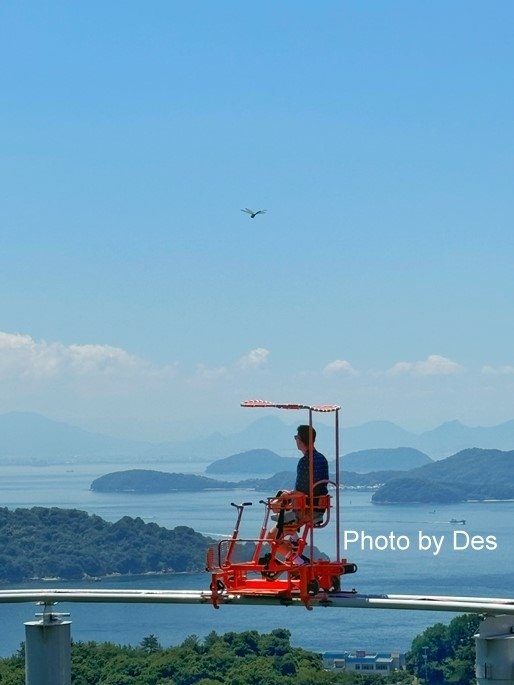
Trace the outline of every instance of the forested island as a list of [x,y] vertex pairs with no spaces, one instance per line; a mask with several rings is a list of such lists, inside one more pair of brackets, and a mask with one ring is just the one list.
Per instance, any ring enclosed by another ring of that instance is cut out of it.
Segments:
[[472,448],[465,450],[445,459],[405,472],[398,478],[388,480],[373,496],[372,501],[377,504],[400,503],[456,503],[473,500],[481,501],[491,499],[501,500],[514,499],[514,451]]
[[441,504],[452,504],[466,501],[464,490],[458,484],[434,482],[426,479],[409,477],[407,476],[393,479],[381,486],[375,493],[372,498],[372,502],[376,504],[415,503],[430,504],[434,503]]
[[108,522],[98,516],[74,509],[34,507],[29,509],[10,510],[0,507],[0,582],[17,582],[49,577],[68,579],[79,579],[119,574],[194,572],[204,570],[206,549],[216,541],[185,526],[168,529],[152,522],[146,523],[140,518],[124,517],[114,523]]

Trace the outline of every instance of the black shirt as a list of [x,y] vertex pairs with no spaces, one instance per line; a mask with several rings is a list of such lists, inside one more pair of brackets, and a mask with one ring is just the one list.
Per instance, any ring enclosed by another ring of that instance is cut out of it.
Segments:
[[[309,452],[301,457],[297,465],[297,473],[295,489],[309,495]],[[326,481],[329,479],[329,472],[327,459],[315,449],[313,451],[313,482]],[[315,486],[313,495],[323,495],[328,493],[326,482]]]

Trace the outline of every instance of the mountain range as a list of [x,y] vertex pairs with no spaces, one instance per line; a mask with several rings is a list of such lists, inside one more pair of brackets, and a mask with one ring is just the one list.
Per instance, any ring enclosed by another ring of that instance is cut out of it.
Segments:
[[[285,457],[297,456],[293,438],[297,424],[306,420],[299,412],[294,423],[285,423],[276,416],[265,416],[257,419],[241,431],[227,435],[217,433],[193,440],[156,443],[124,439],[84,430],[67,423],[49,419],[39,414],[27,412],[11,412],[0,415],[0,461],[15,463],[42,460],[83,460],[156,462],[161,461],[192,461],[209,462],[252,449],[269,449]],[[355,427],[343,427],[341,431],[340,454],[369,449],[408,447],[419,450],[433,459],[441,459],[464,449],[475,447],[508,450],[514,449],[514,420],[494,426],[486,427],[468,427],[458,421],[445,422],[435,429],[418,434],[408,431],[393,423],[385,421],[371,421]],[[316,423],[318,449],[329,456],[334,453],[332,428],[322,423]]]

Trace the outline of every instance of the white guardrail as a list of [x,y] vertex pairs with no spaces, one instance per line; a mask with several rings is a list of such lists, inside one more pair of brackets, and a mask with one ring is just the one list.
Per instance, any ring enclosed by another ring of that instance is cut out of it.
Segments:
[[[390,594],[386,595],[370,595],[346,592],[342,592],[319,597],[313,597],[311,603],[313,607],[358,608],[392,609],[478,613],[487,615],[514,614],[514,599],[447,596]],[[14,589],[0,591],[0,603],[8,603],[37,602],[45,604],[52,604],[56,602],[92,603],[177,603],[210,604],[210,591],[179,590],[83,589]],[[218,600],[221,605],[278,605],[286,603],[292,606],[304,606],[299,598],[283,601],[275,596],[266,596],[252,597],[233,594],[235,595],[219,595]]]
[[[0,591],[0,603],[38,603],[45,606],[41,619],[25,623],[26,635],[26,685],[71,685],[71,642],[70,631],[71,621],[64,620],[67,615],[53,612],[55,603],[122,603],[211,604],[211,593],[207,591],[179,590],[81,589],[15,589]],[[311,607],[329,608],[439,611],[482,614],[482,620],[476,636],[476,676],[478,685],[496,684],[500,685],[514,685],[514,599],[423,595],[369,595],[354,593],[343,592],[311,598]],[[251,597],[247,596],[222,594],[216,599],[220,605],[267,605],[276,607],[282,605],[305,607],[299,598],[281,600],[275,596]]]

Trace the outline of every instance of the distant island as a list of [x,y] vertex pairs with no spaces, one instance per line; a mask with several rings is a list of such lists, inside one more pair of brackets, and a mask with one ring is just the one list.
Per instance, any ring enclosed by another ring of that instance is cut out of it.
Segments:
[[396,448],[388,448],[361,450],[344,455],[341,459],[342,469],[357,473],[363,473],[375,471],[393,470],[398,471],[405,471],[428,464],[433,463],[431,458],[426,454],[417,449],[409,447],[400,447]]
[[201,491],[211,489],[233,489],[241,486],[237,483],[218,480],[192,474],[171,473],[147,469],[130,469],[106,474],[94,480],[91,484],[90,489],[99,492],[123,492],[146,493],[163,493],[177,491]]
[[[91,490],[99,492],[147,494],[182,492],[199,492],[209,490],[223,490],[248,489],[273,495],[279,489],[294,489],[296,477],[296,471],[283,471],[265,479],[253,478],[235,482],[218,480],[192,474],[172,473],[154,470],[136,469],[130,469],[106,474],[93,481],[90,486]],[[375,490],[381,485],[401,474],[401,471],[381,471],[362,474],[352,473],[344,473],[341,477],[341,485],[352,489]]]
[[248,474],[273,474],[282,471],[295,470],[298,459],[282,457],[270,450],[266,449],[254,449],[232,455],[228,457],[214,461],[205,470],[206,473],[215,474],[233,474],[237,473]]
[[402,503],[455,503],[472,500],[482,501],[489,499],[503,500],[514,499],[514,451],[472,448],[465,450],[445,459],[414,469],[388,481],[373,495],[372,501],[377,504]]
[[91,483],[90,489],[97,492],[118,492],[143,494],[185,492],[183,491],[198,492],[209,490],[221,490],[252,489],[273,492],[281,488],[293,489],[296,476],[293,472],[282,472],[267,479],[248,479],[236,482],[219,480],[191,474],[173,473],[153,470],[137,469],[131,469],[122,471],[113,472],[100,477]]
[[[343,488],[375,491],[372,500],[374,504],[407,503],[455,503],[471,500],[500,499],[514,499],[514,451],[489,450],[474,448],[462,451],[448,458],[406,471],[402,470],[378,470],[365,473],[358,473],[342,470],[340,474],[340,483]],[[142,494],[189,491],[196,492],[212,489],[251,489],[271,495],[280,489],[294,489],[296,470],[281,471],[268,478],[252,478],[234,482],[214,479],[191,474],[171,473],[152,470],[132,469],[107,474],[93,481],[90,488],[98,492],[130,492]]]
[[206,549],[216,541],[185,526],[178,526],[171,530],[153,523],[146,523],[140,518],[124,517],[115,523],[108,522],[98,516],[74,509],[34,507],[30,509],[11,510],[0,507],[0,536],[2,547],[0,554],[0,582],[25,582],[29,580],[51,577],[66,579],[80,579],[114,575],[189,572],[197,572],[204,569]]
[[[419,450],[408,447],[400,447],[396,448],[387,448],[363,450],[347,454],[341,457],[342,472],[365,473],[381,471],[406,471],[432,462],[429,456]],[[295,472],[299,456],[294,458],[284,458],[269,449],[257,449],[239,453],[215,461],[205,468],[205,473],[214,474],[275,474],[281,472]],[[334,467],[334,462],[331,462],[331,471]]]
[[343,488],[348,488],[362,490],[375,490],[384,484],[403,475],[403,472],[399,470],[383,471],[372,471],[368,473],[358,473],[342,471],[340,475],[340,482]]

